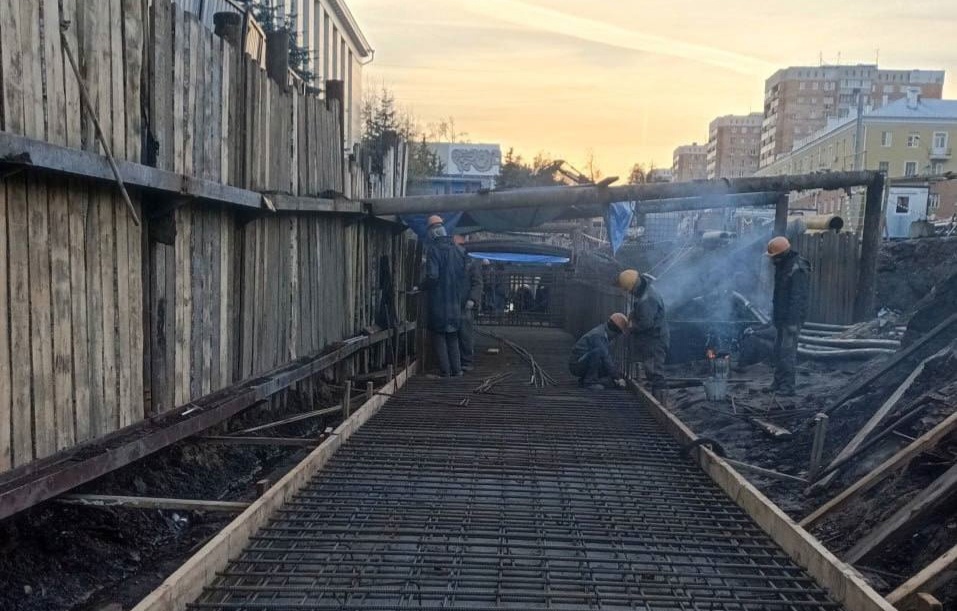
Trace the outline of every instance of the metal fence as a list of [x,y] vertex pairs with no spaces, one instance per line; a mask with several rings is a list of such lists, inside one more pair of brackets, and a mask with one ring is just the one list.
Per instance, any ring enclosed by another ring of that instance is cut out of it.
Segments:
[[564,267],[558,267],[497,264],[483,270],[483,296],[478,318],[478,324],[513,326],[542,326],[557,327],[562,325],[563,313]]

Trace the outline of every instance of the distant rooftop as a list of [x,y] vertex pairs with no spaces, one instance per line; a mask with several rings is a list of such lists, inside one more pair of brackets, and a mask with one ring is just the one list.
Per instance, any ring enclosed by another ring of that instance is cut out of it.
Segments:
[[907,98],[901,98],[878,109],[865,113],[863,118],[926,119],[957,119],[957,100],[934,99],[921,98],[915,108],[909,106]]

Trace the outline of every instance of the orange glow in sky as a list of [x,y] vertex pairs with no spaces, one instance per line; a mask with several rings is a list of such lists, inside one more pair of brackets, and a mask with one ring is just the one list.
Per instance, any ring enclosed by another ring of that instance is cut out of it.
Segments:
[[957,29],[953,0],[848,0],[838,3],[828,0],[668,0],[547,0],[348,0],[348,4],[377,54],[365,71],[366,88],[386,84],[423,125],[450,116],[472,142],[498,142],[529,157],[540,151],[571,161],[581,169],[590,150],[605,175],[616,174],[624,178],[634,162],[670,168],[674,146],[707,140],[707,125],[714,116],[763,110],[763,81],[781,66],[838,63],[879,63],[882,68],[946,69],[944,98],[957,98],[957,47],[946,33]]

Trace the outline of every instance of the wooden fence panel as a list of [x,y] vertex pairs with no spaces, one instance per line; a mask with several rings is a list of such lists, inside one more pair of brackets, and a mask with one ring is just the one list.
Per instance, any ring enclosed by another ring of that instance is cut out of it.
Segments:
[[854,295],[857,281],[859,252],[858,235],[851,233],[843,233],[826,232],[822,233],[806,233],[796,239],[795,248],[811,263],[812,269],[810,280],[809,321],[836,324],[847,324],[853,322]]

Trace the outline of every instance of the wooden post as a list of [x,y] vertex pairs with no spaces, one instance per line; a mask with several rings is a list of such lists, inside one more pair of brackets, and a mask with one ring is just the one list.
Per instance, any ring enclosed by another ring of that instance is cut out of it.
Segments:
[[256,481],[255,487],[256,485],[256,494],[257,498],[263,496],[268,490],[271,486],[271,481],[267,478]]
[[371,380],[366,383],[366,402],[372,399],[374,395],[374,384]]
[[243,15],[226,11],[215,13],[213,17],[214,25],[214,33],[219,36],[238,49],[240,47],[243,25]]
[[347,380],[345,383],[344,395],[343,400],[343,415],[344,419],[349,417],[351,414],[351,404],[352,382],[351,380]]
[[282,29],[266,32],[266,65],[267,75],[280,86],[283,92],[287,91],[288,85],[289,57],[289,34],[288,30]]
[[390,384],[394,379],[394,365],[390,364],[387,368],[387,380]]
[[789,206],[789,193],[781,193],[778,198],[775,209],[774,228],[774,236],[782,236],[786,234],[787,229]]
[[876,283],[878,255],[880,247],[884,188],[884,177],[883,173],[877,173],[867,187],[860,257],[860,262],[854,308],[854,321],[860,321],[869,320],[873,313]]
[[808,479],[813,482],[816,478],[821,466],[829,417],[823,413],[818,413],[814,419],[814,436],[812,446],[810,462],[808,473]]

